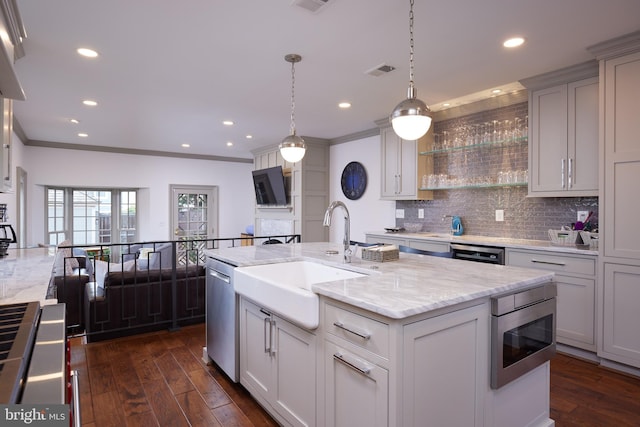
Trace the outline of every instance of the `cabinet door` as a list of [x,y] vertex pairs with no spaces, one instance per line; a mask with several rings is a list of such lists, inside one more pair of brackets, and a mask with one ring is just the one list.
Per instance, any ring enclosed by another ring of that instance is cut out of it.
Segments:
[[381,427],[388,426],[388,371],[344,349],[329,341],[325,341],[325,349],[326,425],[333,427]]
[[590,279],[567,276],[556,275],[555,279],[557,286],[557,342],[566,344],[592,351],[596,351],[595,344],[595,279]]
[[600,197],[601,215],[601,228],[603,229],[604,257],[628,258],[635,260],[640,260],[640,228],[637,223],[637,213],[640,209],[640,200],[637,187],[640,174],[640,145],[637,140],[640,133],[640,120],[638,120],[638,101],[640,97],[640,52],[606,61],[605,72],[604,109],[605,113],[604,140],[604,188]]
[[483,426],[484,390],[488,387],[489,375],[488,345],[489,329],[489,311],[487,305],[481,305],[404,326],[403,389],[402,409],[403,419],[402,425],[408,427],[437,426],[441,427],[472,426]]
[[273,350],[276,367],[276,381],[274,385],[274,400],[271,405],[293,426],[316,426],[316,339],[315,335],[296,326],[283,319],[275,317],[274,334],[275,342]]
[[274,373],[273,360],[271,356],[272,342],[272,327],[270,314],[261,310],[258,306],[241,297],[240,309],[240,381],[253,394],[267,396],[271,393]]
[[408,141],[399,139],[399,153],[398,176],[398,188],[397,195],[402,198],[417,198],[417,184],[418,180],[417,173],[417,158],[418,154],[417,149],[417,141]]
[[530,172],[530,192],[564,191],[567,185],[565,175],[567,167],[567,85],[560,85],[553,87],[531,93],[530,114],[531,119],[530,128],[529,168]]
[[381,188],[381,198],[395,199],[397,195],[399,186],[399,181],[398,166],[400,162],[400,153],[399,146],[400,140],[391,128],[383,128],[381,131],[381,154],[382,158],[381,165],[381,175],[382,179]]
[[640,299],[640,267],[635,266],[605,263],[604,268],[603,301],[603,342],[602,351],[597,355],[616,361],[640,368],[640,334],[637,329],[640,324],[640,312],[637,306]]
[[597,195],[599,178],[598,167],[598,158],[599,142],[598,138],[599,108],[598,98],[599,84],[598,76],[568,84],[568,106],[569,110],[568,147],[567,190],[574,192],[587,192],[582,195]]

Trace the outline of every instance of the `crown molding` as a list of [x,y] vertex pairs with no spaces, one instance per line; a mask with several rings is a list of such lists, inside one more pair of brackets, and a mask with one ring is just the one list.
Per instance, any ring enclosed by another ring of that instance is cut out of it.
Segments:
[[640,31],[638,31],[615,38],[587,47],[587,51],[588,51],[595,56],[597,60],[604,60],[625,55],[633,52],[640,51]]
[[27,146],[60,149],[65,149],[120,154],[139,155],[176,158],[216,161],[232,162],[239,163],[253,163],[253,159],[245,158],[230,157],[199,154],[195,154],[149,150],[125,148],[64,143],[38,140],[23,140],[23,144]]
[[598,61],[594,59],[571,66],[523,79],[518,81],[529,90],[537,90],[584,79],[599,76],[599,70]]

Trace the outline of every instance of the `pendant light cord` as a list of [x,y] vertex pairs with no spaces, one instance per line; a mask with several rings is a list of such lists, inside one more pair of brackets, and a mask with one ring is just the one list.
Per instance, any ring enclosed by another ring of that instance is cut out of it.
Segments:
[[291,113],[290,120],[291,118],[290,131],[291,136],[296,134],[295,126],[295,95],[294,91],[295,83],[295,63],[293,60],[291,63],[291,79],[292,83],[291,90]]
[[410,40],[410,62],[409,79],[410,91],[414,86],[414,37],[413,33],[414,17],[413,8],[414,4],[414,0],[410,0],[409,24]]

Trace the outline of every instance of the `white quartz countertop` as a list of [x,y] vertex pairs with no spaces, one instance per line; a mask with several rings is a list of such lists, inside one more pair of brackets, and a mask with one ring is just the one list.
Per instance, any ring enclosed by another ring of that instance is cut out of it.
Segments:
[[415,233],[405,232],[382,232],[367,232],[366,235],[371,236],[378,236],[388,238],[409,239],[416,240],[439,241],[457,244],[496,246],[507,248],[540,250],[552,252],[565,253],[571,253],[598,256],[598,249],[578,249],[575,245],[567,246],[554,245],[551,241],[547,240],[516,239],[504,237],[496,237],[473,235],[468,235],[454,236],[448,233],[426,232],[419,232]]
[[57,303],[56,299],[46,299],[47,291],[55,257],[55,248],[44,248],[16,249],[10,248],[7,256],[0,258],[0,305],[34,301],[38,301],[42,304],[50,304]]
[[[238,266],[243,266],[303,260],[309,260],[337,266],[367,274],[368,276],[312,285],[312,290],[317,293],[394,319],[399,319],[511,291],[527,288],[551,280],[554,276],[552,272],[488,264],[420,255],[400,253],[400,260],[380,263],[362,260],[359,251],[348,265],[343,262],[342,245],[329,243],[289,244],[237,247],[205,251],[208,256]],[[339,251],[337,255],[326,255],[327,250]]]

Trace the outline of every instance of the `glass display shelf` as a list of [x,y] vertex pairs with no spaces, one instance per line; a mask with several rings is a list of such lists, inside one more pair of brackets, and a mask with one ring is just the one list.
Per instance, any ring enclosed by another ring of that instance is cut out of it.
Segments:
[[527,182],[518,182],[516,183],[510,183],[500,184],[496,183],[484,184],[470,184],[450,186],[428,187],[422,187],[418,190],[426,190],[430,191],[447,190],[468,189],[491,188],[499,188],[520,187],[529,185]]
[[446,153],[463,150],[470,149],[477,149],[485,147],[503,147],[510,144],[520,143],[527,142],[529,137],[524,136],[523,137],[511,138],[503,140],[483,142],[475,144],[444,148],[431,150],[427,151],[419,152],[419,155],[426,156],[435,154]]

